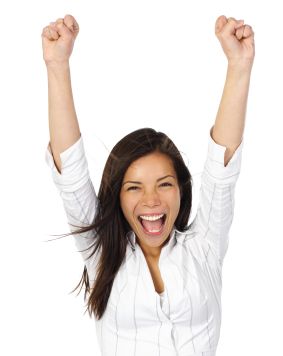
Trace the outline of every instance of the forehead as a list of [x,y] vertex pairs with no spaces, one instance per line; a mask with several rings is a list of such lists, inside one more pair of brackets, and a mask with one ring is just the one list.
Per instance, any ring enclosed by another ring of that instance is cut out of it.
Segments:
[[154,178],[154,177],[158,178],[163,175],[169,174],[176,175],[173,164],[171,158],[164,154],[159,152],[155,152],[144,156],[138,159],[131,163],[127,170],[125,174],[124,179],[134,178],[134,176],[136,180],[139,177],[144,179],[147,178]]

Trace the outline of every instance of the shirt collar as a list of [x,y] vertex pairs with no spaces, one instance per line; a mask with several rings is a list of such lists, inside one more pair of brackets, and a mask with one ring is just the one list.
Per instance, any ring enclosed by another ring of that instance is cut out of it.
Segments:
[[[177,229],[175,225],[174,225],[170,234],[169,240],[167,243],[164,247],[167,246],[170,248],[176,243],[177,243],[177,239],[179,241],[181,240],[182,242],[185,237],[186,232],[182,232],[178,230]],[[131,230],[127,232],[126,237],[131,246],[132,250],[135,250],[136,248],[137,241],[136,240],[136,235],[134,231],[132,230]]]

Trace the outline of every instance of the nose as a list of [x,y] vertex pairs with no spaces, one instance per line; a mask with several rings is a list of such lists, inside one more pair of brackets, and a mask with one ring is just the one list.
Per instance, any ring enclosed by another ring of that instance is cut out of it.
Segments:
[[142,200],[142,205],[151,207],[160,205],[161,203],[160,198],[158,194],[154,189],[153,191],[149,191],[144,193]]

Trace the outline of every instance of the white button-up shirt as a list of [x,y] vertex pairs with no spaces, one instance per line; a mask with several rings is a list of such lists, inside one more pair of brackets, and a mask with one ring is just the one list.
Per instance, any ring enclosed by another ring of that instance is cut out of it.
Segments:
[[[132,230],[127,234],[128,244],[125,259],[114,280],[107,307],[101,320],[95,320],[98,340],[102,356],[215,356],[220,333],[221,317],[221,296],[222,280],[221,275],[223,260],[227,250],[229,239],[229,232],[233,219],[235,184],[240,173],[243,139],[225,168],[224,163],[225,147],[218,144],[213,140],[209,130],[207,156],[202,174],[198,210],[189,230],[183,233],[173,228],[168,243],[162,248],[159,260],[159,266],[165,289],[163,294],[157,293],[145,258]],[[62,166],[60,174],[55,166],[50,144],[46,148],[46,161],[51,170],[53,179],[62,199],[68,222],[75,225],[92,224],[98,200],[89,173],[82,136],[74,144],[60,154]],[[91,285],[95,279],[95,272],[99,256],[98,252],[91,258],[87,260],[90,250],[83,251],[92,244],[94,238],[91,232],[74,236],[76,247],[81,253],[88,272]],[[76,229],[69,224],[71,232]]]

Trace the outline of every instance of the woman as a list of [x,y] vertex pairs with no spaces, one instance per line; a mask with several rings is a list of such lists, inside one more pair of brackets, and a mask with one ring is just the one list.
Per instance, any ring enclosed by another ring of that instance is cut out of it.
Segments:
[[69,60],[80,27],[73,16],[66,15],[43,29],[42,36],[43,53],[48,75],[50,140],[46,152],[46,159],[63,202],[69,224],[77,246],[82,255],[85,265],[81,281],[85,286],[85,298],[88,293],[88,310],[95,315],[98,339],[102,355],[163,355],[215,355],[220,333],[221,315],[221,275],[223,260],[227,250],[234,209],[234,199],[235,185],[240,172],[244,124],[250,78],[254,57],[254,34],[252,28],[241,20],[220,16],[215,23],[215,33],[228,60],[227,76],[216,120],[209,133],[208,153],[202,176],[199,205],[195,219],[187,226],[191,211],[192,195],[191,175],[174,143],[163,133],[147,128],[137,130],[127,135],[115,145],[106,162],[99,191],[97,196],[89,176],[87,162],[72,95]]

